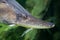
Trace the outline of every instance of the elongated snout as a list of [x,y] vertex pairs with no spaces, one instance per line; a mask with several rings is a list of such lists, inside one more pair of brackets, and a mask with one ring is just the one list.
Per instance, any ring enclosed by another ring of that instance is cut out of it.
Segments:
[[47,29],[52,28],[56,25],[55,24],[48,22],[35,18],[30,16],[30,17],[27,18],[27,19],[19,21],[17,21],[17,24],[27,28],[31,28],[40,29]]

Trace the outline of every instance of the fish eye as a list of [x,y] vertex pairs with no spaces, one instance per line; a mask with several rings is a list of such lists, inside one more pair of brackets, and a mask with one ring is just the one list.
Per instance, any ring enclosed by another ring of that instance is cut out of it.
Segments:
[[6,0],[0,0],[1,3],[6,3]]

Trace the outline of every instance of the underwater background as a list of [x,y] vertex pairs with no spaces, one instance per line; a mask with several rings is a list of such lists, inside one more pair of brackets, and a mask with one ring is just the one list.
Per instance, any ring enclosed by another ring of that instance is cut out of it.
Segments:
[[[24,33],[23,32],[27,30],[26,28],[20,26],[16,27],[18,26],[15,26],[11,28],[7,25],[0,23],[0,40],[60,40],[60,0],[17,0],[17,2],[19,2],[24,8],[28,10],[31,14],[32,15],[37,18],[50,22],[54,23],[55,25],[55,27],[50,29],[34,29],[27,33],[22,37],[20,36]],[[11,0],[11,1],[12,1],[13,0]]]

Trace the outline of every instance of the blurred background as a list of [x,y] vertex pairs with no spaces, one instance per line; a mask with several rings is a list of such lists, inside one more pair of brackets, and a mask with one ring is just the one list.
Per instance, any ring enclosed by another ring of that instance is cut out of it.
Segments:
[[[27,34],[22,37],[21,36],[25,30],[26,30],[28,29],[18,26],[20,27],[15,26],[12,28],[11,28],[7,25],[0,23],[0,40],[60,40],[60,0],[15,0],[18,2],[26,9],[32,14],[30,15],[32,15],[37,18],[50,22],[54,23],[55,25],[55,27],[50,29],[35,29],[27,33],[25,33]],[[12,1],[13,0],[11,0],[11,1]]]

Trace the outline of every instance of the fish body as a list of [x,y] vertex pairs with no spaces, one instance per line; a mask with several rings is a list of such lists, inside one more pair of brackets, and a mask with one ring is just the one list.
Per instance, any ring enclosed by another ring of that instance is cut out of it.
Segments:
[[0,0],[0,22],[6,23],[9,24],[14,24],[28,28],[43,29],[53,28],[55,25],[55,24],[41,20],[34,17],[25,9],[15,0]]

